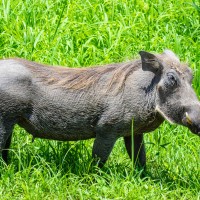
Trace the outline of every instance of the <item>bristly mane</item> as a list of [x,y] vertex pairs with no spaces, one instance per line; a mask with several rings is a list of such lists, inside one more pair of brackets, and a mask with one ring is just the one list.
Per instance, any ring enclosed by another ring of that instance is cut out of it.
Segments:
[[110,77],[108,83],[108,87],[107,91],[113,91],[117,92],[121,90],[125,83],[127,77],[140,66],[141,62],[140,60],[131,61],[123,63],[111,64],[103,66],[99,66],[80,68],[74,68],[62,67],[58,66],[52,67],[45,65],[40,64],[22,59],[17,58],[16,60],[22,61],[28,68],[36,72],[38,78],[43,82],[48,85],[53,85],[56,87],[60,87],[68,89],[73,89],[77,90],[82,89],[87,89],[98,82],[103,76],[109,73]]

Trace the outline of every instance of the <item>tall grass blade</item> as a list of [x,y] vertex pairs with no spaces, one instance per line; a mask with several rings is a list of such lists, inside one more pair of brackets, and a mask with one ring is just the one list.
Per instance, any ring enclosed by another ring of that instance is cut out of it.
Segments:
[[132,169],[134,172],[135,166],[134,160],[135,162],[134,158],[135,160],[134,155],[134,118],[132,119],[131,128],[131,145],[132,159],[133,165],[132,163],[133,169]]

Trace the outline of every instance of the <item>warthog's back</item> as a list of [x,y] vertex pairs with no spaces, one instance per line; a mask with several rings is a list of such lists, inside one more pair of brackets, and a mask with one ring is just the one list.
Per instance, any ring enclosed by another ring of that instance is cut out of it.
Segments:
[[[27,111],[23,113],[16,112],[16,116],[20,117],[17,122],[35,137],[50,138],[60,140],[77,140],[95,137],[95,129],[99,119],[106,109],[110,106],[108,102],[110,101],[114,103],[121,104],[120,99],[116,94],[114,99],[108,92],[109,88],[118,88],[119,91],[125,78],[131,70],[129,66],[131,63],[116,65],[110,65],[106,67],[98,67],[78,69],[59,67],[55,67],[47,66],[28,61],[21,59],[9,59],[0,62],[0,79],[2,88],[4,95],[9,94],[8,98],[20,111],[22,109]],[[6,103],[7,99],[5,99],[5,104],[9,107]]]

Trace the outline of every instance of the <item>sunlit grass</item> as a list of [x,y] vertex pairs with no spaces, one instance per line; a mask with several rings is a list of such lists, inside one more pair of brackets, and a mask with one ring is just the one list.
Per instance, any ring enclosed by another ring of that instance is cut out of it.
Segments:
[[[0,57],[19,57],[44,63],[74,67],[90,66],[123,61],[137,57],[140,50],[159,52],[169,48],[179,55],[182,61],[188,62],[194,70],[194,78],[193,85],[198,95],[200,95],[200,70],[199,66],[200,62],[200,31],[199,2],[188,0],[173,1],[149,0],[145,1],[125,0],[118,1],[94,0],[78,1],[27,0],[23,1],[13,0],[2,0],[0,6]],[[175,126],[164,123],[159,129],[145,136],[145,141],[147,149],[147,171],[145,177],[140,176],[142,172],[134,170],[126,152],[122,138],[117,142],[108,161],[103,169],[91,168],[92,159],[91,152],[93,140],[73,142],[61,142],[36,139],[32,144],[32,137],[16,125],[10,153],[10,165],[6,165],[0,160],[0,199],[109,199],[200,199],[200,193],[200,142],[198,137],[191,134],[185,127]]]

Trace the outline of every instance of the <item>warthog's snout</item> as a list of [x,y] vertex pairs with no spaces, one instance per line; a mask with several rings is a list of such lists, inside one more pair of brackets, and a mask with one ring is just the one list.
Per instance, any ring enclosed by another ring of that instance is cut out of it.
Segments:
[[198,117],[196,112],[194,113],[190,112],[192,113],[185,112],[184,116],[182,121],[184,125],[188,127],[193,133],[199,135],[200,137],[200,117],[199,115]]

